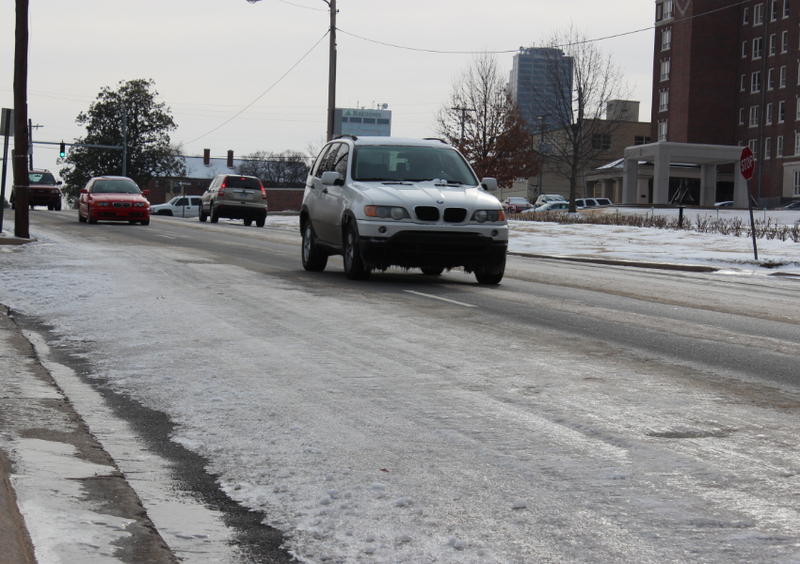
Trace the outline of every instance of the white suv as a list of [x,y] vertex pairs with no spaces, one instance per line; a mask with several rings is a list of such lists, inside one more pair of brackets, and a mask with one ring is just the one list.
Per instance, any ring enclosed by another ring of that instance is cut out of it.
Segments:
[[391,266],[422,269],[424,274],[437,275],[446,269],[459,268],[474,273],[480,284],[498,284],[503,277],[508,243],[508,228],[502,204],[486,190],[498,188],[494,178],[479,180],[463,156],[448,144],[437,140],[419,140],[384,137],[366,137],[344,136],[326,144],[317,158],[307,179],[300,215],[303,267],[310,271],[323,271],[330,255],[343,255],[345,275],[350,279],[367,279],[373,270],[384,270]]

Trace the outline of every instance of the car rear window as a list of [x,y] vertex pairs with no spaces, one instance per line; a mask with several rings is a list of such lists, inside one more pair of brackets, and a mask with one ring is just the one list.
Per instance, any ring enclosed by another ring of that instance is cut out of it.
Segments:
[[225,186],[229,188],[240,188],[257,190],[261,190],[262,187],[260,181],[256,178],[250,177],[228,176],[225,181]]

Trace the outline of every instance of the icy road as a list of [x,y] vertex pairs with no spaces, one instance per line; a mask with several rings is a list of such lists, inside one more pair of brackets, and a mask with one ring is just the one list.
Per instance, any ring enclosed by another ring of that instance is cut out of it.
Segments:
[[173,424],[171,440],[203,457],[222,491],[284,533],[285,549],[302,562],[496,564],[800,563],[800,467],[797,347],[800,337],[797,279],[731,272],[701,273],[642,270],[511,257],[505,281],[497,288],[479,287],[471,276],[452,272],[435,279],[404,271],[379,274],[366,283],[348,282],[334,258],[325,273],[302,272],[296,228],[247,229],[240,225],[155,218],[149,227],[78,224],[71,211],[63,222],[37,227],[38,242],[0,252],[0,302],[42,328],[43,351],[83,366],[83,380],[167,417]]

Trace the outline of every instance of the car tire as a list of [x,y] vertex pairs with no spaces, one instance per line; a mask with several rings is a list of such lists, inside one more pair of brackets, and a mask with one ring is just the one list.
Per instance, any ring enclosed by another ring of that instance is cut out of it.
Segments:
[[444,270],[444,268],[438,267],[424,267],[422,268],[421,269],[423,274],[429,276],[437,276],[441,275]]
[[477,280],[479,284],[486,285],[498,285],[504,276],[505,264],[505,258],[500,265],[488,267],[481,267],[475,271],[476,280]]
[[150,221],[148,218],[147,220],[143,220],[140,222],[142,226],[146,226],[149,225]]
[[78,221],[82,223],[84,223],[86,222],[86,218],[80,213],[80,210],[78,216]]
[[208,218],[208,214],[204,213],[202,203],[199,207],[199,221],[202,222],[206,222],[207,218]]
[[210,212],[210,219],[211,223],[218,223],[219,219],[219,214],[218,212],[214,207],[213,201],[211,204]]
[[306,271],[319,272],[324,270],[327,264],[328,256],[318,250],[316,243],[316,236],[310,220],[303,225],[302,232],[302,244],[301,249],[303,267]]
[[60,202],[56,204],[54,208],[55,211],[60,211],[62,210],[62,206],[61,202]]
[[87,217],[86,219],[89,224],[95,224],[97,223],[97,219],[92,218],[91,208],[87,206]]
[[252,225],[252,219],[246,219],[243,221],[244,225],[244,226],[249,227]]
[[364,280],[368,279],[370,275],[370,271],[364,264],[359,245],[359,236],[357,227],[354,221],[350,220],[346,224],[344,232],[344,244],[343,248],[344,268],[346,277],[351,280]]
[[265,225],[266,219],[266,215],[265,217],[256,219],[255,222],[256,226],[260,228],[263,228]]

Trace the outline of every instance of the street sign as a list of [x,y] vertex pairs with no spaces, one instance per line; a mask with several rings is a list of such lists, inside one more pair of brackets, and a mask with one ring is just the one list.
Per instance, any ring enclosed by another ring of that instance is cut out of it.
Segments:
[[741,154],[740,163],[740,168],[742,175],[745,179],[749,181],[752,177],[754,169],[754,155],[749,147],[744,147]]

